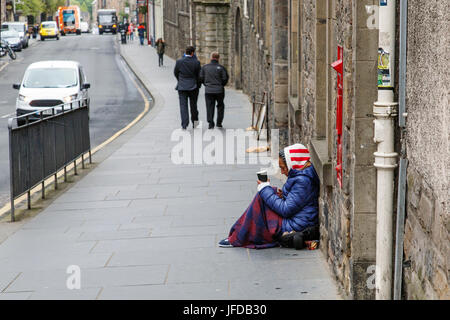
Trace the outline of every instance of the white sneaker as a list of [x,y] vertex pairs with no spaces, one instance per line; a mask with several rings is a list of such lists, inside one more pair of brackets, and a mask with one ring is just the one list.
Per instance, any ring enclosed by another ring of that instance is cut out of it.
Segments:
[[193,123],[193,127],[194,129],[198,127],[200,123],[199,121],[194,121]]

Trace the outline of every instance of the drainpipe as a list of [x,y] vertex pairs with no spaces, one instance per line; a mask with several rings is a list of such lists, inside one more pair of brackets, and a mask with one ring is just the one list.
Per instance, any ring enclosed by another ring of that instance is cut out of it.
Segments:
[[189,18],[190,34],[190,46],[193,46],[193,24],[192,7],[192,1],[189,1]]
[[397,154],[394,149],[394,120],[397,114],[397,104],[394,100],[395,42],[395,32],[396,0],[380,0],[379,21],[379,48],[378,71],[378,101],[374,103],[373,111],[374,115],[374,140],[377,145],[377,150],[374,154],[375,158],[374,166],[377,170],[377,213],[376,248],[376,300],[390,300],[392,296],[393,246],[393,217],[394,183],[394,171],[397,166]]

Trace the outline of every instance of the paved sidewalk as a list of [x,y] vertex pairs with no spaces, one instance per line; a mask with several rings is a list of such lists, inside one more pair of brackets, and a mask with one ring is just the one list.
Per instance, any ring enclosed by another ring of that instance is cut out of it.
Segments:
[[[123,55],[155,97],[156,104],[141,124],[142,128],[96,168],[0,245],[0,299],[281,299],[339,299],[336,288],[320,251],[281,249],[251,250],[240,248],[219,248],[216,243],[226,236],[231,226],[247,207],[256,192],[255,172],[260,168],[256,165],[174,165],[170,159],[171,150],[177,143],[170,140],[173,130],[180,127],[180,116],[173,72],[174,61],[165,57],[165,67],[157,68],[157,56],[152,47],[140,47],[136,42],[123,47]],[[246,96],[228,88],[226,96],[226,111],[224,124],[226,128],[247,128],[251,120],[251,107]],[[66,288],[67,275],[66,270],[69,265],[78,265],[81,270],[81,290],[70,290]],[[203,128],[206,129],[204,96],[201,92],[199,107]]]

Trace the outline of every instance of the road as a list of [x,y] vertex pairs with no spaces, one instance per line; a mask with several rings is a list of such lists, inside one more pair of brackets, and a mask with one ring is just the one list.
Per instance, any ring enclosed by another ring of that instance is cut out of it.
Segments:
[[9,200],[9,173],[7,121],[9,116],[14,116],[15,108],[15,102],[18,92],[12,88],[12,84],[20,82],[27,66],[34,62],[44,60],[77,60],[83,65],[88,81],[91,85],[89,92],[91,98],[90,123],[91,144],[94,148],[124,127],[144,110],[144,100],[131,80],[133,76],[117,52],[117,37],[110,35],[102,35],[84,34],[80,36],[72,35],[61,37],[59,41],[55,40],[38,41],[28,48],[17,53],[18,59],[12,62],[8,57],[2,60],[11,62],[0,72],[0,201],[0,208]]

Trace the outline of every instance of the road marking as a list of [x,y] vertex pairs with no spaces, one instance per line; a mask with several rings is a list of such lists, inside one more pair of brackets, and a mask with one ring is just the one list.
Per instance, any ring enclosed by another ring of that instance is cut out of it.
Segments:
[[0,66],[0,71],[2,71],[9,63],[10,62],[5,62],[5,63],[1,68]]
[[[143,111],[130,123],[127,126],[120,130],[111,137],[98,146],[91,150],[91,156],[97,152],[116,139],[128,130],[144,117],[150,109],[150,102],[147,98],[143,91],[132,76],[129,67],[125,69],[128,75],[132,82],[136,87],[145,102],[145,106]],[[10,212],[11,208],[11,200],[9,200],[9,203],[4,205],[0,210],[0,221],[6,217],[6,213]],[[42,184],[40,182],[36,187],[30,190],[30,199],[35,193],[41,192],[42,188]],[[47,187],[54,183],[54,177],[52,176],[45,180],[44,183]],[[19,203],[27,199],[27,194],[25,194],[14,200],[14,203]],[[56,173],[57,178],[64,176],[64,169],[62,169]],[[71,164],[66,167],[66,171],[68,172],[73,169],[75,163],[71,162]],[[81,164],[81,157],[76,160],[76,165]],[[85,156],[89,156],[89,151],[83,155]],[[123,65],[124,63],[122,56],[120,60]]]
[[1,117],[2,119],[10,117],[14,115],[16,115],[16,113],[14,112],[9,114],[8,114]]

